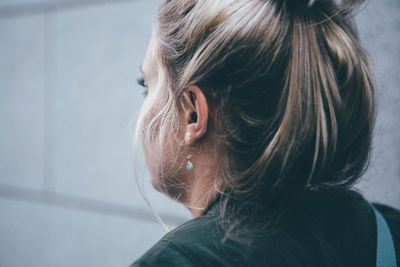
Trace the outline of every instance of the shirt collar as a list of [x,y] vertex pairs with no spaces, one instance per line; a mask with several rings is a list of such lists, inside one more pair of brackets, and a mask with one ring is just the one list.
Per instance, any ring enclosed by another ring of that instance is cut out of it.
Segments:
[[220,203],[221,203],[221,196],[219,193],[214,199],[208,206],[205,210],[203,214],[204,215],[209,215],[216,214],[218,212]]

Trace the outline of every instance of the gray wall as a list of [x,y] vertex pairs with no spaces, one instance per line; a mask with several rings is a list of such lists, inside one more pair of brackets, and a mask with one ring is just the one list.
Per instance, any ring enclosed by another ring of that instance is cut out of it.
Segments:
[[[127,266],[166,233],[155,219],[138,192],[132,171],[131,136],[138,109],[143,100],[142,91],[136,82],[149,39],[156,8],[160,2],[147,0],[121,1],[84,0],[80,1],[4,0],[0,2],[0,239],[0,266]],[[400,208],[400,102],[399,85],[400,4],[398,0],[374,0],[357,17],[362,38],[374,61],[379,107],[372,166],[358,186],[368,199],[385,203]],[[151,188],[141,159],[139,167],[147,195],[154,207],[172,227],[190,218],[188,211]]]

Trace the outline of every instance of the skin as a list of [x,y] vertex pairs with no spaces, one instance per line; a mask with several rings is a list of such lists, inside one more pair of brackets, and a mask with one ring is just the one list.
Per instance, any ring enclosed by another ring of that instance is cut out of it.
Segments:
[[[171,146],[178,148],[172,151],[165,150],[166,155],[162,158],[172,158],[170,153],[179,153],[179,145],[183,139],[184,142],[193,156],[191,160],[195,167],[192,171],[186,171],[186,164],[187,160],[185,155],[177,155],[183,161],[169,167],[175,168],[179,168],[178,174],[174,177],[161,177],[166,180],[183,182],[187,185],[185,191],[177,192],[176,189],[166,190],[170,193],[162,192],[175,198],[180,202],[186,205],[194,217],[202,216],[205,210],[215,197],[217,192],[213,188],[217,164],[217,154],[215,142],[213,142],[212,124],[208,102],[202,90],[197,86],[190,86],[184,93],[180,100],[183,105],[179,105],[179,122],[175,122],[182,127],[180,127],[178,140],[166,140],[171,144],[165,143],[166,148]],[[154,32],[153,34],[142,65],[142,72],[145,83],[148,89],[148,94],[151,94],[154,84],[157,80],[157,74],[154,60],[152,52],[155,44]],[[154,148],[144,146],[144,152],[145,160],[151,176],[151,182],[154,188],[161,191],[158,185],[161,178],[157,175],[157,171],[161,163],[158,158],[151,155],[150,151],[155,151]],[[192,121],[193,113],[197,117],[196,121]],[[185,138],[188,131],[190,134],[190,138]],[[182,197],[176,198],[177,194]],[[200,143],[202,147],[200,151]]]

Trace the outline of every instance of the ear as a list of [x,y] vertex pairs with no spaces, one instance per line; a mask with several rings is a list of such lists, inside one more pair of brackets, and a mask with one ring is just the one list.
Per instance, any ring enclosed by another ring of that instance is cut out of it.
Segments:
[[[184,106],[187,106],[184,110],[185,114],[184,115],[185,120],[186,130],[185,140],[186,144],[191,145],[202,138],[205,134],[207,130],[207,126],[209,113],[207,100],[202,90],[197,86],[190,86],[184,93]],[[190,133],[189,137],[187,133]]]

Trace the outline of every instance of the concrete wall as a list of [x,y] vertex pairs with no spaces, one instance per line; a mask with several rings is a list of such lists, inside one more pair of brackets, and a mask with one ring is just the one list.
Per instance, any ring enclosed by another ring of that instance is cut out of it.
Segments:
[[[0,2],[0,249],[0,266],[127,266],[166,233],[153,216],[138,192],[132,172],[131,135],[138,109],[143,100],[142,89],[135,83],[151,32],[151,27],[159,0],[113,1],[92,0],[74,1],[17,0]],[[400,104],[399,84],[400,4],[397,0],[374,0],[357,16],[362,40],[374,59],[379,105],[379,115],[377,124],[372,166],[359,186],[368,198],[400,208]],[[189,213],[183,208],[152,189],[148,182],[142,159],[139,165],[147,195],[155,208],[172,227],[190,218]]]

